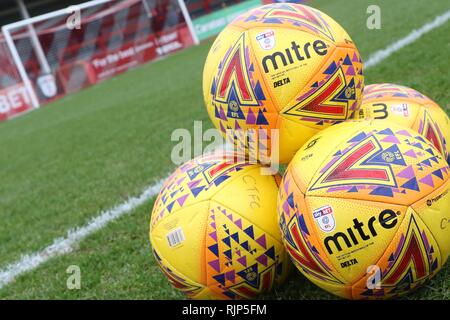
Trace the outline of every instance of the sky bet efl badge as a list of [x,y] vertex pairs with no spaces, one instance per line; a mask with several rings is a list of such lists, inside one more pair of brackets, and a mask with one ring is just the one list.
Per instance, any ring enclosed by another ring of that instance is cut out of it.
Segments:
[[328,205],[327,205],[314,210],[313,215],[314,218],[318,224],[321,230],[325,232],[330,232],[334,230],[335,226],[335,221],[332,207]]
[[392,112],[399,115],[403,115],[405,117],[409,117],[408,104],[402,103],[404,104],[394,105],[391,108]]
[[275,41],[274,32],[273,30],[267,30],[258,34],[257,33],[256,39],[259,43],[260,47],[264,50],[269,50],[273,49],[275,45]]

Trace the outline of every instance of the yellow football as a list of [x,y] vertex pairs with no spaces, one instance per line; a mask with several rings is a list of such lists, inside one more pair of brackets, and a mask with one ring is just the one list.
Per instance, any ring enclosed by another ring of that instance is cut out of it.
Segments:
[[279,176],[267,175],[262,174],[260,165],[232,161],[222,154],[209,154],[190,161],[179,167],[166,181],[154,205],[150,225],[150,239],[154,255],[162,271],[176,289],[180,290],[192,299],[241,299],[252,298],[262,293],[270,291],[274,284],[280,284],[287,276],[290,261],[282,243],[277,221],[276,207]]
[[297,153],[288,167],[280,186],[278,205],[280,226],[286,248],[295,264],[304,275],[318,286],[336,295],[351,299],[378,299],[401,295],[415,288],[437,273],[450,254],[450,167],[432,143],[413,130],[392,123],[379,120],[345,122],[322,131],[309,140]]
[[[275,159],[282,163],[287,163],[299,148],[313,135],[324,128],[350,118],[359,107],[364,83],[361,57],[355,45],[345,30],[334,20],[322,12],[307,6],[298,4],[279,3],[266,5],[252,10],[236,18],[217,37],[211,48],[204,66],[203,79],[203,92],[205,104],[210,117],[215,126],[225,135],[228,129],[233,131],[235,144],[252,153],[259,159]],[[255,130],[253,139],[246,139],[246,135],[236,135],[236,130],[248,131]],[[276,158],[272,157],[276,149],[277,153]]]
[[410,128],[420,133],[433,143],[434,146],[441,152],[448,163],[450,164],[450,156],[449,151],[450,145],[450,121],[448,116],[445,111],[429,98],[421,93],[413,89],[395,84],[384,83],[382,84],[373,84],[365,87],[360,111],[355,114],[356,118],[384,119]]

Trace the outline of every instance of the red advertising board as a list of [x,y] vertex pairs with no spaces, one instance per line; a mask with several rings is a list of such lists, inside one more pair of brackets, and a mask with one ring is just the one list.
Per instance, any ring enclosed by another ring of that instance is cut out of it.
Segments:
[[[87,74],[90,83],[96,83],[103,80],[123,72],[133,67],[173,52],[184,48],[193,44],[192,38],[186,25],[163,32],[157,37],[150,35],[145,39],[143,39],[137,43],[126,44],[115,50],[105,53],[95,55],[87,61],[82,62]],[[66,79],[63,71],[61,81],[64,83]]]
[[7,120],[23,113],[29,111],[33,109],[30,98],[26,89],[23,84],[20,83],[6,88],[0,89],[0,121]]
[[[80,28],[68,29],[64,14],[37,21],[33,25],[41,50],[37,50],[31,38],[26,24],[19,26],[11,32],[15,46],[39,104],[44,105],[68,94],[73,93],[147,62],[195,44],[177,1],[178,0],[159,0],[146,7],[141,0],[109,1],[81,12]],[[0,122],[26,111],[32,109],[29,97],[18,74],[18,69],[12,58],[4,40],[0,38],[0,64],[13,66],[9,69],[0,70]],[[44,55],[49,67],[45,68],[41,56]]]

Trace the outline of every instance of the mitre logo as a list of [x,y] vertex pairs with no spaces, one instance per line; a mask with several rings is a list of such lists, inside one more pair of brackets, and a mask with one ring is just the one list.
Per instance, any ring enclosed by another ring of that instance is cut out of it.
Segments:
[[385,209],[377,217],[373,216],[365,223],[358,220],[358,218],[353,219],[353,226],[348,228],[343,232],[338,232],[324,239],[324,244],[329,254],[334,254],[336,249],[339,253],[343,250],[342,245],[345,245],[348,249],[359,244],[361,240],[366,241],[377,236],[379,231],[377,230],[376,226],[380,226],[385,229],[390,229],[396,226],[397,222],[398,222],[397,213],[390,209]]
[[310,59],[314,53],[318,55],[323,56],[328,53],[328,46],[324,41],[320,40],[316,40],[312,43],[308,42],[302,45],[297,44],[296,41],[292,41],[291,46],[287,48],[282,51],[276,51],[269,55],[264,56],[262,60],[263,68],[265,73],[269,73],[269,69],[270,65],[276,71],[279,67],[279,63],[285,67],[290,64],[292,64],[296,61],[302,61],[306,59]]

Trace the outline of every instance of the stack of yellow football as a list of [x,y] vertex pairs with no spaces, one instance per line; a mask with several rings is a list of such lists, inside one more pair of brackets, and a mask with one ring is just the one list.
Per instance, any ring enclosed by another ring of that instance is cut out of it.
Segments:
[[[211,154],[192,160],[178,168],[166,182],[154,205],[151,222],[150,235],[154,254],[161,268],[175,287],[193,298],[231,299],[252,298],[282,282],[289,272],[291,259],[305,277],[329,292],[350,299],[387,298],[407,293],[437,273],[450,254],[450,181],[449,154],[450,126],[447,114],[430,99],[413,89],[393,84],[377,84],[364,87],[363,64],[357,48],[345,30],[329,16],[313,8],[294,4],[271,4],[250,11],[236,18],[216,39],[206,61],[203,80],[204,99],[208,113],[216,128],[233,139],[236,152]],[[278,174],[270,175],[267,166],[275,167],[280,163],[289,163],[282,180]],[[245,154],[247,159],[235,161],[235,154]],[[259,159],[257,164],[248,159]]]

